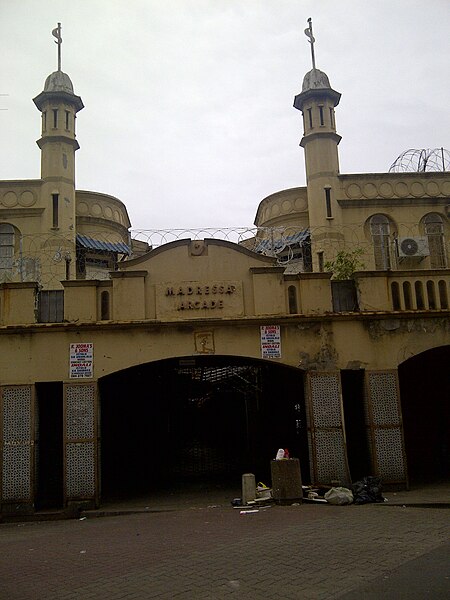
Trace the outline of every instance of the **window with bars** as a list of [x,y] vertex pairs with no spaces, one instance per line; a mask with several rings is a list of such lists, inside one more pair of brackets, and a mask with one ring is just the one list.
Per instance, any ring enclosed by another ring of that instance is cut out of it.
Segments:
[[387,216],[380,214],[371,216],[370,221],[370,230],[374,248],[375,268],[381,270],[386,270],[391,268],[390,243],[390,224]]
[[10,273],[13,269],[15,238],[15,234],[13,226],[9,224],[0,224],[0,277]]
[[430,255],[430,264],[431,268],[446,268],[447,262],[444,234],[444,225],[442,216],[436,213],[432,213],[425,216],[423,220],[424,230],[427,237]]

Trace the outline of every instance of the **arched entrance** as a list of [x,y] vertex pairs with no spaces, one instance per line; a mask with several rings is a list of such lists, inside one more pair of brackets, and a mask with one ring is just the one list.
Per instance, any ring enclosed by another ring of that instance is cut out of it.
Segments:
[[171,359],[136,366],[103,378],[99,382],[101,408],[100,415],[101,451],[101,500],[128,497],[197,485],[232,485],[239,488],[242,472],[253,472],[259,480],[270,480],[270,462],[279,447],[287,447],[293,456],[300,457],[303,477],[307,481],[309,466],[302,370],[258,360],[216,356],[201,356]]
[[410,483],[415,484],[448,480],[450,468],[449,426],[450,422],[450,411],[449,407],[450,389],[449,367],[450,361],[450,345],[426,351],[402,363],[398,368],[403,419],[406,454]]

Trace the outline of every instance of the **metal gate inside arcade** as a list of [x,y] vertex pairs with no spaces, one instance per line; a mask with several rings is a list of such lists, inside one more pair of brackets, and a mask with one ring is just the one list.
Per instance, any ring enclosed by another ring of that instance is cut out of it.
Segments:
[[270,462],[279,447],[288,447],[292,455],[300,458],[303,478],[308,480],[309,466],[303,379],[303,373],[297,369],[255,360],[216,356],[172,359],[137,366],[103,378],[99,384],[101,407],[100,427],[101,441],[101,496],[103,500],[160,491],[166,489],[182,489],[196,484],[239,487],[242,473],[252,472],[263,481],[270,477]]

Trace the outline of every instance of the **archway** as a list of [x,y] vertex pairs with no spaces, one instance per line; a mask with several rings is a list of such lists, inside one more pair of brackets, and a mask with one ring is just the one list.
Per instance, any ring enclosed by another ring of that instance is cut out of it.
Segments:
[[450,345],[429,350],[411,358],[400,365],[398,369],[401,397],[406,453],[409,479],[412,485],[447,480],[450,470],[449,426],[450,420],[449,400],[450,396],[450,379],[448,375],[448,366],[450,362]]
[[221,356],[201,356],[170,359],[136,366],[103,378],[99,382],[100,397],[101,469],[102,500],[157,493],[163,490],[178,490],[191,486],[232,485],[239,489],[242,472],[253,472],[259,480],[270,481],[270,462],[279,447],[288,447],[292,455],[300,458],[303,478],[309,480],[309,467],[303,377],[301,370],[264,361]]

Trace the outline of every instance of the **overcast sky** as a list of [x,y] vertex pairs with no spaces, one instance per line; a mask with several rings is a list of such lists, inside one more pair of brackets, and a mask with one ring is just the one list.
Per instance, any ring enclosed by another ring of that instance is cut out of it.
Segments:
[[332,87],[343,94],[336,115],[342,173],[385,172],[400,153],[409,148],[450,147],[449,73],[450,43],[450,4],[448,0],[5,0],[0,0],[0,94],[0,132],[0,179],[30,179],[40,177],[40,154],[35,142],[40,136],[40,115],[31,99],[42,91],[46,76],[57,69],[57,48],[50,31],[62,22],[62,68],[70,77],[85,106],[77,119],[77,188],[109,193],[125,202],[134,229],[252,226],[259,201],[278,190],[305,185],[304,156],[298,145],[302,135],[301,114],[292,107],[294,95],[300,92],[304,74],[311,69],[310,47],[304,32],[308,17],[313,18],[317,67],[328,74]]

